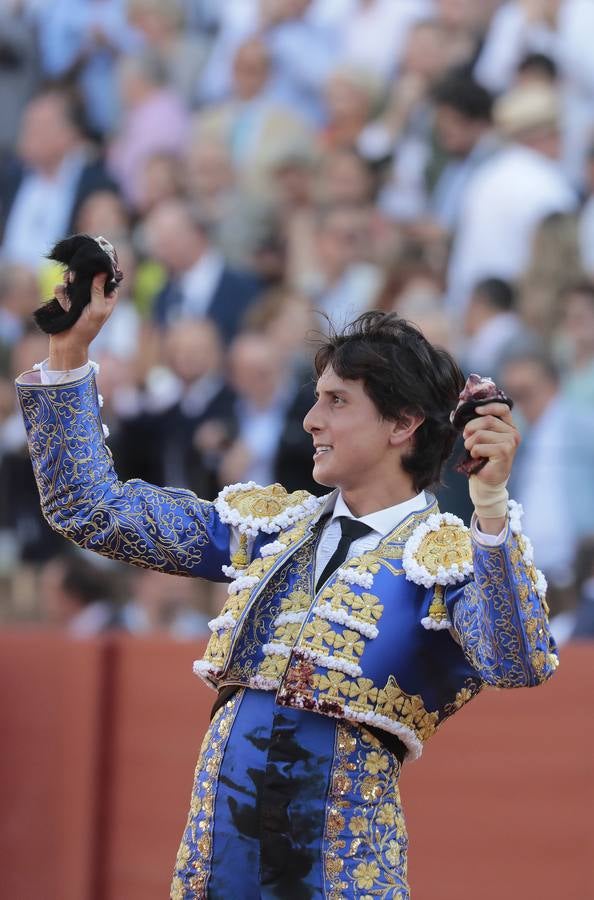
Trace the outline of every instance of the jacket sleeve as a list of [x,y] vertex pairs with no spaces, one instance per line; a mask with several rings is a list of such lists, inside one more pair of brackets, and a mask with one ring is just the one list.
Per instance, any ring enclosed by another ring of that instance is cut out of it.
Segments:
[[229,525],[222,523],[213,503],[201,500],[188,490],[158,487],[137,479],[121,483],[115,473],[110,451],[106,445],[100,415],[94,372],[68,384],[46,386],[39,383],[38,372],[26,373],[17,380],[17,393],[23,414],[33,468],[40,496],[42,513],[52,527],[74,543],[107,557],[172,574],[196,576],[219,581],[226,580],[220,567],[229,564],[231,534]]
[[461,586],[446,592],[446,603],[454,635],[459,641],[469,661],[485,683],[504,688],[532,686],[542,683],[552,675],[558,664],[555,644],[548,625],[548,609],[545,598],[546,582],[543,575],[534,567],[532,546],[520,529],[521,508],[512,501],[504,541],[496,546],[486,546],[472,538],[474,578]]

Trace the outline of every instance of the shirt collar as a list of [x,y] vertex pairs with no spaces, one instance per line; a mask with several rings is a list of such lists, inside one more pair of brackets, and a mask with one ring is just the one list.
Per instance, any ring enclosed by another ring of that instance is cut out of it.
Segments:
[[[406,516],[413,512],[426,508],[428,502],[424,490],[419,494],[405,501],[384,509],[379,510],[362,517],[358,520],[366,524],[382,537],[392,532]],[[329,495],[320,512],[320,517],[331,512],[332,520],[340,516],[346,516],[350,518],[356,518],[349,509],[340,493],[336,491]]]

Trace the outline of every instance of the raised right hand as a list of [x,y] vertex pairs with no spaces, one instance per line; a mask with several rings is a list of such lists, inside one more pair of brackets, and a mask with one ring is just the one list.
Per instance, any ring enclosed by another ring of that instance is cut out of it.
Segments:
[[[104,287],[107,276],[104,272],[94,276],[91,288],[91,301],[84,308],[79,318],[70,329],[50,336],[49,369],[63,371],[80,367],[87,362],[89,345],[98,334],[114,309],[118,294],[117,289],[105,297]],[[55,290],[55,296],[64,308],[68,309],[68,301],[64,285],[58,285]]]

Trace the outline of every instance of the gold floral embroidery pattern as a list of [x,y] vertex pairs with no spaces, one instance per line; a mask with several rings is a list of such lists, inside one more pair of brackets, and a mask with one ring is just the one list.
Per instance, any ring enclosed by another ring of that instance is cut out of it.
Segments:
[[263,487],[258,485],[247,490],[243,489],[235,490],[228,488],[225,499],[229,507],[236,510],[244,517],[253,517],[259,519],[272,519],[286,511],[290,507],[301,505],[311,497],[308,491],[299,490],[289,494],[283,486],[277,483]]
[[434,734],[439,724],[439,713],[426,710],[421,695],[410,695],[403,691],[391,675],[383,689],[375,687],[371,679],[362,677],[354,678],[338,671],[316,672],[314,663],[296,658],[290,666],[277,696],[278,702],[288,706],[316,710],[324,714],[358,723],[373,725],[395,734],[400,738],[414,757],[420,755],[422,744]]
[[439,724],[459,710],[467,703],[480,693],[482,686],[481,682],[475,679],[468,678],[464,687],[459,690],[456,694],[454,701],[445,705],[442,719]]
[[184,575],[203,575],[203,549],[208,543],[208,527],[214,523],[214,507],[186,490],[156,487],[138,480],[121,483],[114,472],[110,453],[105,444],[100,421],[94,377],[90,374],[84,381],[54,388],[18,385],[18,393],[26,425],[33,467],[40,494],[43,514],[53,528],[78,544],[106,556],[142,567]]
[[364,591],[360,594],[355,592],[356,588],[340,582],[337,582],[323,589],[318,601],[318,605],[322,606],[326,603],[333,611],[344,610],[346,614],[365,625],[376,625],[381,617],[384,608],[377,596]]
[[466,585],[454,608],[454,625],[466,655],[481,678],[489,684],[510,688],[537,684],[549,678],[556,666],[556,658],[549,651],[550,635],[546,613],[535,589],[536,571],[532,576],[522,557],[523,549],[514,535],[509,535],[502,546],[487,549],[475,548],[475,581]]
[[378,714],[400,722],[413,730],[420,740],[424,742],[433,735],[436,729],[439,717],[437,712],[430,713],[426,710],[421,696],[408,694],[401,689],[391,675],[386,686],[379,691],[375,710]]
[[[256,663],[260,649],[272,629],[272,623],[281,610],[285,610],[292,597],[301,609],[306,596],[311,604],[311,594],[299,587],[308,587],[309,540],[291,557],[292,548],[303,538],[311,517],[305,522],[301,522],[291,530],[292,538],[290,542],[284,534],[283,541],[287,546],[282,553],[253,560],[244,572],[248,576],[264,579],[284,554],[291,558],[287,560],[288,568],[279,584],[279,573],[275,573],[263,590],[260,584],[245,588],[237,593],[229,595],[220,613],[221,618],[229,613],[235,622],[239,621],[255,596],[255,607],[239,629],[214,632],[207,645],[203,660],[211,665],[214,676],[223,671],[233,650],[232,668],[225,674],[225,680],[248,685],[252,677],[257,674],[270,678],[278,678],[286,666],[287,658],[267,658],[258,669]],[[295,588],[288,597],[283,597],[288,587],[290,577],[296,579]],[[282,562],[279,571],[284,568]]]
[[[257,593],[254,604],[233,640],[231,665],[225,673],[223,680],[247,685],[255,677],[276,680],[281,677],[287,666],[288,658],[278,655],[262,656],[262,646],[270,641],[293,645],[301,628],[301,622],[274,626],[274,621],[281,613],[306,611],[312,603],[310,562],[313,537],[305,541],[291,556],[288,548],[289,557],[258,594],[258,586],[248,592],[246,603],[250,601],[250,597]],[[294,529],[295,536],[300,533],[299,541],[303,538],[305,529]],[[289,543],[283,534],[283,543]],[[288,594],[290,584],[292,589]]]
[[342,900],[346,897],[367,897],[395,900],[410,900],[407,879],[407,852],[408,842],[398,787],[400,765],[397,759],[383,747],[377,739],[365,730],[341,722],[336,730],[335,756],[332,770],[325,825],[323,861],[326,900]]
[[170,894],[171,900],[205,900],[210,872],[213,833],[214,811],[218,778],[228,738],[243,695],[243,690],[236,692],[216,713],[203,739],[196,769],[189,813],[176,860]]

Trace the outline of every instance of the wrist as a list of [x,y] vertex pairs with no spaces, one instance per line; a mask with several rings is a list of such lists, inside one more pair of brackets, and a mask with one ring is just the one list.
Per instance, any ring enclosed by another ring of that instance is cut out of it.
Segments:
[[490,485],[480,480],[476,475],[472,475],[469,480],[469,491],[471,500],[474,506],[477,518],[481,524],[481,529],[489,533],[499,533],[506,519],[508,504],[507,480],[497,485]]
[[78,368],[84,365],[88,362],[88,347],[85,345],[70,344],[57,340],[50,335],[49,350],[48,369],[54,371],[67,371]]

